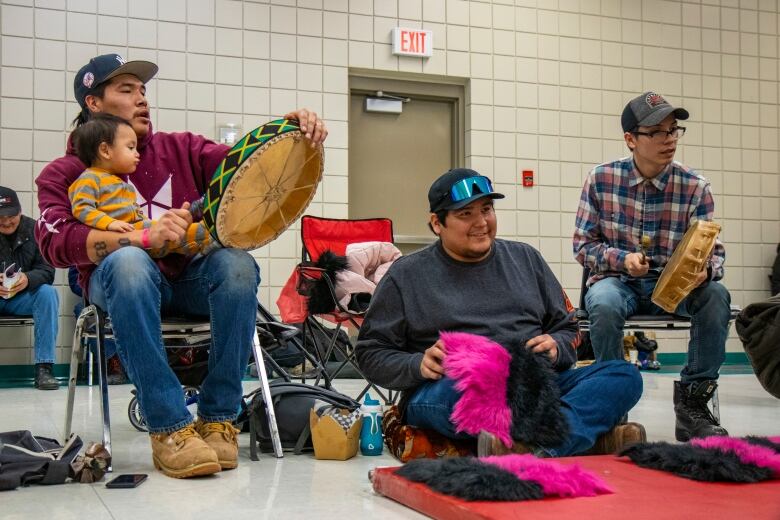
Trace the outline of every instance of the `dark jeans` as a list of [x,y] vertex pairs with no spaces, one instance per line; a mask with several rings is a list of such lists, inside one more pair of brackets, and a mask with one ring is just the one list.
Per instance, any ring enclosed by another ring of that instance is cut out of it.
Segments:
[[[650,299],[658,279],[654,277],[624,280],[617,277],[608,277],[593,284],[586,293],[585,300],[590,322],[590,337],[597,362],[623,358],[623,326],[627,317],[637,313],[654,314],[664,314],[664,310],[655,305]],[[725,359],[725,349],[730,317],[730,296],[726,288],[718,282],[711,282],[693,290],[679,305],[674,313],[691,318],[691,324],[687,363],[680,374],[683,383],[717,379],[720,367]]]
[[[570,427],[569,437],[560,446],[542,446],[545,452],[554,457],[574,455],[585,451],[592,447],[598,436],[614,427],[620,420],[638,401],[642,393],[642,379],[637,369],[624,361],[610,361],[557,373],[557,383],[560,390],[562,411]],[[432,429],[448,437],[457,439],[470,438],[468,434],[456,433],[454,424],[450,421],[450,416],[460,396],[455,388],[453,379],[446,378],[423,384],[410,398],[406,411],[406,422],[415,427]]]

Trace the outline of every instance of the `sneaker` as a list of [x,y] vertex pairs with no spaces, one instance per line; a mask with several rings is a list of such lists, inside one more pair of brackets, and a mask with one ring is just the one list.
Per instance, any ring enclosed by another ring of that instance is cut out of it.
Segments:
[[238,466],[238,441],[237,436],[240,430],[234,427],[230,421],[216,422],[206,422],[198,418],[195,424],[195,429],[200,436],[214,451],[217,455],[219,464],[223,470],[233,469]]
[[186,478],[207,475],[219,472],[221,469],[216,452],[199,435],[192,424],[173,432],[154,434],[150,434],[154,466],[167,476],[175,478]]
[[492,434],[485,431],[481,431],[478,436],[477,443],[477,451],[478,457],[482,457],[515,454],[523,454],[530,453],[536,455],[540,455],[541,449],[532,446],[518,441],[514,442],[512,447],[506,447],[504,443]]
[[40,363],[35,365],[35,375],[34,384],[36,389],[43,390],[55,390],[59,388],[59,383],[52,373],[52,363]]
[[644,426],[635,422],[628,422],[616,426],[607,432],[599,436],[592,448],[585,452],[586,455],[597,455],[614,454],[620,452],[624,448],[634,444],[646,442],[647,438]]

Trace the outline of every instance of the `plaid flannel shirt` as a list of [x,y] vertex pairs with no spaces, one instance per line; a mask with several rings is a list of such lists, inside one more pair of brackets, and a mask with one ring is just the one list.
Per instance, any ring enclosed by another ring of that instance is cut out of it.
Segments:
[[[661,174],[652,179],[644,179],[635,167],[632,156],[597,166],[590,172],[585,182],[579,203],[573,240],[573,251],[579,263],[591,269],[588,286],[604,277],[626,275],[625,258],[629,253],[641,251],[641,237],[646,234],[652,241],[647,253],[651,271],[661,272],[692,222],[698,220],[712,221],[714,204],[709,182],[684,165],[673,161]],[[708,264],[710,280],[722,279],[725,254],[723,244],[718,239]]]

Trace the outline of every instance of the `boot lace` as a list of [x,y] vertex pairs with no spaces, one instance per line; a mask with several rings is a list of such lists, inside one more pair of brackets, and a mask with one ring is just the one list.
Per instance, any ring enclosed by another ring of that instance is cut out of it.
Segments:
[[720,425],[719,421],[716,419],[707,405],[707,401],[701,399],[689,398],[688,403],[689,416],[694,419],[705,421],[710,424],[718,426]]
[[227,421],[221,422],[203,422],[198,426],[202,437],[206,437],[208,434],[215,433],[223,435],[227,439],[231,441],[239,430],[233,427],[231,423]]
[[183,445],[185,441],[189,438],[193,437],[197,437],[198,435],[193,425],[188,425],[181,429],[171,433],[170,438],[175,442],[177,446]]

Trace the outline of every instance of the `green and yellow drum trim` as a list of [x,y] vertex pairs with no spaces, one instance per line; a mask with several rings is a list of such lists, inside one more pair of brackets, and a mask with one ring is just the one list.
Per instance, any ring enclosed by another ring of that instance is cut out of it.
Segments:
[[273,240],[301,215],[312,199],[322,175],[324,165],[322,145],[312,146],[311,141],[304,136],[296,120],[278,119],[261,126],[246,134],[232,147],[216,170],[203,198],[203,220],[212,236],[225,246],[253,249]]

